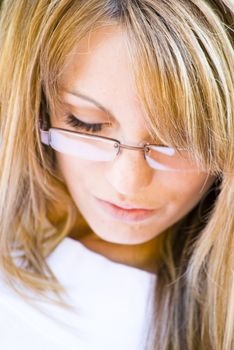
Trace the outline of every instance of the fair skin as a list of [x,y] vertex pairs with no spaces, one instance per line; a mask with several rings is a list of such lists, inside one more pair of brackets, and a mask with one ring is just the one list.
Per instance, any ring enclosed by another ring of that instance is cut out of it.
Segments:
[[[92,250],[107,257],[108,259],[150,271],[154,271],[154,265],[160,255],[160,245],[163,240],[163,234],[166,230],[189,212],[198,202],[214,181],[214,178],[202,172],[186,173],[170,173],[150,168],[143,156],[142,152],[125,150],[112,162],[94,162],[55,152],[59,171],[75,203],[88,225],[87,233],[72,232],[71,237],[77,239],[87,247]],[[83,120],[89,123],[104,123],[111,122],[111,127],[105,128],[96,134],[115,138],[127,144],[136,145],[144,140],[151,141],[143,116],[143,111],[136,90],[130,68],[130,62],[125,45],[124,34],[119,27],[114,26],[102,27],[88,35],[80,41],[75,51],[71,54],[61,75],[61,99],[63,103],[51,118],[51,126],[74,130],[72,126],[67,125],[61,118],[64,113],[68,112],[77,116],[83,116]],[[155,214],[147,220],[135,222],[126,222],[122,220],[115,220],[99,210],[98,203],[94,200],[94,196],[107,201],[137,205],[143,208],[156,208]],[[80,97],[74,96],[75,91],[92,98],[111,112],[111,117],[92,103]]]

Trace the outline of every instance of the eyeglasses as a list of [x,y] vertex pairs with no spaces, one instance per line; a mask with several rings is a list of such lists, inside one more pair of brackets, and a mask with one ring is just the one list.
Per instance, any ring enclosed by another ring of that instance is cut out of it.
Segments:
[[57,128],[53,127],[48,130],[42,130],[39,126],[40,132],[40,138],[42,143],[51,147],[56,151],[67,155],[74,156],[81,159],[99,162],[104,162],[113,161],[120,153],[122,149],[140,151],[144,152],[144,157],[150,167],[158,170],[176,172],[187,172],[202,171],[198,166],[188,150],[182,148],[178,149],[173,148],[156,144],[144,143],[140,146],[135,146],[123,144],[118,140],[102,136],[98,136],[86,133]]

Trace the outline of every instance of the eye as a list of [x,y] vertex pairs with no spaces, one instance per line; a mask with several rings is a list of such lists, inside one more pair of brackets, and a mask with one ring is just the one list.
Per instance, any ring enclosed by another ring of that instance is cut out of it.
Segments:
[[78,130],[82,130],[94,132],[98,132],[102,130],[107,125],[109,125],[109,123],[87,123],[81,120],[74,116],[75,115],[70,114],[65,117],[65,122]]

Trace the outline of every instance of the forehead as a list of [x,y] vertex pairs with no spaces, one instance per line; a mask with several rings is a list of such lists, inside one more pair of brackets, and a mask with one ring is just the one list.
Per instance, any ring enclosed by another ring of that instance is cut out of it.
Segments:
[[93,83],[99,78],[98,84],[110,81],[110,80],[114,75],[116,78],[116,73],[121,74],[123,70],[127,70],[128,62],[125,44],[125,34],[119,26],[115,25],[103,26],[88,33],[84,38],[80,40],[69,55],[68,55],[61,79],[62,84],[67,83],[80,86],[89,83]]
[[[68,57],[59,82],[62,88],[62,93],[65,98],[73,102],[82,100],[67,94],[64,91],[83,94],[92,98],[111,112],[117,118],[121,116],[125,117],[126,122],[127,115],[134,115],[136,120],[138,114],[142,116],[143,110],[136,88],[131,68],[131,62],[127,48],[126,41],[126,34],[119,25],[107,25],[94,30],[86,35],[77,45],[73,50]],[[88,104],[87,100],[81,102]]]

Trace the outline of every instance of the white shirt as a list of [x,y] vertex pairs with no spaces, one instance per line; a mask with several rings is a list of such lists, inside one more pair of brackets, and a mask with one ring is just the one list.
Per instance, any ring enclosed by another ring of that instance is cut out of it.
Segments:
[[1,349],[8,350],[68,350],[144,350],[145,337],[151,318],[154,284],[157,278],[154,274],[132,267],[111,261],[105,257],[88,249],[81,243],[67,236],[48,257],[47,262],[59,280],[67,288],[69,302],[76,306],[76,312],[72,313],[61,308],[44,302],[39,302],[40,310],[26,302],[7,287],[2,282],[0,286],[0,337]]

